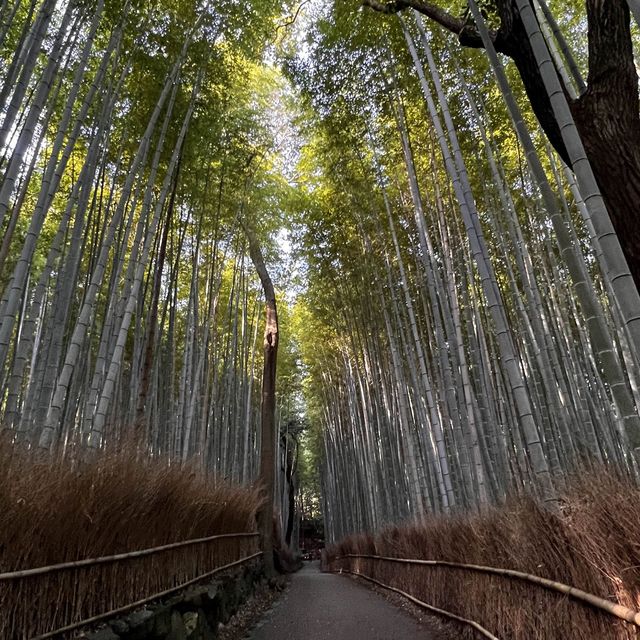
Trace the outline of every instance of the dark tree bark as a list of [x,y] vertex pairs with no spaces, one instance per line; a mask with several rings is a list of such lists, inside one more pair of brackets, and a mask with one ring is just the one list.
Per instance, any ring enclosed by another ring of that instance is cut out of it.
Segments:
[[299,447],[296,437],[290,437],[294,447],[287,449],[287,458],[285,462],[286,467],[285,472],[285,477],[287,484],[287,498],[288,502],[287,521],[285,535],[285,543],[289,546],[291,545],[295,518],[296,470],[297,472]]
[[264,494],[264,503],[258,515],[258,522],[266,571],[269,575],[275,573],[273,553],[273,525],[275,470],[275,441],[276,437],[275,410],[276,373],[278,342],[278,322],[276,300],[274,286],[267,270],[259,243],[252,229],[244,227],[249,243],[250,256],[261,281],[265,297],[266,320],[263,347],[264,353],[264,362],[262,392],[261,417],[260,483]]
[[[638,210],[640,199],[640,106],[638,92],[638,78],[634,63],[630,27],[630,13],[626,0],[587,0],[589,65],[586,91],[575,100],[569,100],[570,108],[636,284],[640,290],[640,217]],[[496,49],[511,58],[517,67],[533,110],[554,149],[570,165],[569,158],[534,57],[514,0],[494,0],[501,19],[501,26],[492,36]],[[481,40],[473,27],[460,18],[452,16],[433,3],[416,0],[397,0],[393,1],[363,0],[363,4],[383,13],[393,13],[413,8],[457,35],[462,46],[482,48]]]

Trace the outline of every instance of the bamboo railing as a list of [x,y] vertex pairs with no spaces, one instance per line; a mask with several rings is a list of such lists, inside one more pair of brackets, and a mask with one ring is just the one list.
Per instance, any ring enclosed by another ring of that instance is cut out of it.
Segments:
[[227,570],[244,564],[261,556],[263,552],[258,552],[212,570],[174,587],[151,595],[145,598],[129,604],[74,623],[47,633],[36,636],[33,640],[43,640],[55,637],[60,635],[122,614],[154,601],[176,593],[187,587]]
[[[61,636],[75,630],[111,618],[172,594],[224,571],[251,561],[263,555],[257,548],[258,532],[238,532],[191,539],[128,552],[0,573],[0,637],[26,637],[40,640]],[[170,553],[170,559],[157,563],[154,557]],[[184,551],[195,547],[195,552],[184,555]]]
[[422,601],[408,593],[395,587],[388,585],[366,575],[361,573],[348,570],[342,570],[343,573],[347,573],[361,578],[387,590],[397,593],[420,607],[443,616],[457,621],[472,627],[482,635],[491,640],[499,640],[499,638],[475,621],[465,618],[446,610],[434,606]]
[[56,564],[18,571],[0,573],[0,581],[6,581],[46,574],[69,569],[74,569],[121,561],[123,560],[143,557],[167,551],[210,542],[221,539],[258,537],[258,532],[240,533],[222,534],[173,543],[126,553],[117,554],[95,558]]
[[[445,567],[495,575],[524,581],[570,597],[634,625],[640,628],[640,612],[566,584],[531,574],[509,569],[439,560],[408,559],[368,554],[346,554],[333,559],[337,561],[344,559],[366,559],[403,564]],[[397,592],[422,607],[471,625],[486,637],[496,638],[475,622],[461,617],[423,602],[411,595],[394,587],[387,585],[361,573],[344,569],[338,571],[353,574],[375,583],[384,588]]]

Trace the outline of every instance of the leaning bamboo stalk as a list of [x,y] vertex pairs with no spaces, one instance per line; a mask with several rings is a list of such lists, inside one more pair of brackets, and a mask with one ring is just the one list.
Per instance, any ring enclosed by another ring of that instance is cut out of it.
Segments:
[[397,588],[388,585],[361,573],[348,570],[342,570],[342,573],[346,573],[357,576],[375,584],[385,589],[392,591],[401,595],[417,605],[428,610],[463,623],[472,627],[485,637],[494,640],[500,640],[485,628],[475,621],[459,616],[451,612],[439,608],[420,600],[408,593]]
[[536,575],[514,570],[480,565],[460,563],[438,560],[426,560],[395,558],[391,557],[359,554],[347,554],[341,558],[356,558],[373,559],[406,564],[433,566],[442,566],[461,569],[466,569],[478,572],[510,577],[526,581],[569,596],[575,599],[580,600],[621,619],[640,627],[640,612],[563,583],[544,578]]
[[116,562],[123,560],[148,556],[167,551],[210,542],[215,540],[245,537],[258,537],[258,532],[243,532],[239,533],[220,534],[212,536],[177,542],[127,553],[123,553],[51,565],[24,570],[2,573],[0,575],[0,581],[8,581],[52,573],[69,569],[74,569]]
[[569,153],[580,192],[583,194],[584,203],[593,223],[602,251],[601,257],[603,271],[610,280],[616,302],[619,306],[624,322],[632,343],[636,348],[640,343],[640,294],[635,285],[622,249],[594,175],[567,101],[552,63],[547,47],[531,6],[526,0],[515,0],[543,81],[564,141]]
[[[539,7],[555,39],[569,70],[570,74],[576,85],[580,95],[586,91],[587,87],[570,48],[553,14],[548,7],[546,0],[536,0]],[[639,0],[629,0],[630,3],[637,3]]]
[[47,638],[57,637],[63,634],[122,614],[147,604],[153,601],[173,594],[182,590],[187,587],[226,570],[242,565],[261,556],[263,552],[258,552],[217,568],[169,589],[151,595],[145,598],[129,604],[92,617],[35,637],[31,640],[44,640]]
[[610,333],[604,319],[602,307],[596,296],[584,259],[575,241],[571,236],[570,219],[562,217],[555,195],[552,190],[519,109],[510,90],[504,69],[498,57],[479,9],[475,2],[471,2],[469,6],[486,50],[498,84],[503,95],[513,124],[524,149],[527,162],[538,187],[551,222],[564,260],[573,279],[575,292],[585,315],[587,328],[603,374],[610,386],[613,397],[624,421],[629,438],[632,443],[638,438],[639,419],[614,347]]
[[[131,320],[133,316],[138,299],[139,292],[148,261],[153,239],[156,234],[165,202],[172,182],[174,173],[181,153],[182,145],[188,129],[195,106],[194,101],[197,95],[200,82],[198,78],[193,90],[191,100],[184,118],[180,132],[169,165],[160,196],[137,262],[132,274],[133,282],[121,322],[115,346],[95,415],[89,442],[90,446],[97,446],[105,426],[107,414],[122,361]],[[167,109],[168,116],[172,112],[174,93]]]
[[[161,154],[165,143],[167,130],[173,111],[177,89],[176,83],[170,97],[157,143],[138,218],[135,235],[128,261],[126,274],[124,273],[125,248],[129,243],[139,195],[142,187],[140,183],[132,202],[124,231],[124,236],[119,243],[118,258],[114,260],[109,289],[110,293],[104,316],[102,333],[89,392],[85,401],[84,432],[89,434],[95,431],[102,433],[101,421],[105,418],[100,413],[100,404],[110,384],[108,373],[114,361],[118,356],[118,342],[123,329],[128,334],[127,313],[134,291],[140,286],[136,276],[140,264],[145,261],[139,256],[145,251],[150,239],[155,239],[153,222],[149,225],[148,219],[151,208],[152,188],[156,183]],[[167,179],[171,179],[172,160],[161,190],[152,220],[157,217],[159,208],[163,206],[167,192]],[[119,298],[117,283],[122,277],[124,281],[124,290]],[[91,435],[89,445],[94,446]]]
[[[404,21],[400,21],[422,89],[445,163],[460,209],[491,317],[495,327],[495,333],[505,373],[518,418],[517,422],[524,434],[524,441],[538,485],[545,500],[550,501],[555,498],[555,490],[546,457],[544,444],[534,417],[529,391],[517,358],[513,334],[509,324],[502,296],[489,255],[483,231],[478,222],[475,202],[453,123],[432,53],[424,34],[424,28],[421,29],[421,39],[444,119],[444,128],[441,121],[412,37]],[[417,25],[422,26],[420,16],[416,14]]]

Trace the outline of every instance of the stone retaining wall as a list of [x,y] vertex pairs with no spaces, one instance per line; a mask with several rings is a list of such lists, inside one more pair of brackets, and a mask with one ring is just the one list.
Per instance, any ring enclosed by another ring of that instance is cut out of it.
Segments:
[[261,560],[257,560],[218,576],[212,581],[188,588],[181,593],[162,602],[148,606],[111,621],[100,629],[85,633],[80,637],[86,640],[209,640],[216,637],[219,626],[228,622],[231,617],[254,592],[258,583],[265,580],[264,566]]

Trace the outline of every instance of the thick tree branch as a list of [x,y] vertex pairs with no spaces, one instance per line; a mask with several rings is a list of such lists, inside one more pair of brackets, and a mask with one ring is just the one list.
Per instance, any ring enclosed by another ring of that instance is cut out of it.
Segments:
[[378,0],[363,0],[363,5],[383,13],[392,14],[411,8],[416,10],[430,18],[448,30],[457,34],[461,32],[465,26],[465,22],[461,19],[453,16],[439,7],[431,3],[417,0],[395,0],[388,2],[381,2]]
[[[513,0],[495,0],[501,21],[500,30],[491,33],[492,40],[497,51],[513,59],[517,67],[533,109],[551,143],[565,161],[569,164],[569,159],[532,51],[518,12]],[[383,13],[394,13],[411,8],[419,12],[458,36],[459,41],[464,47],[483,48],[481,40],[473,24],[452,16],[442,9],[431,3],[418,0],[392,0],[385,2],[378,0],[363,0],[363,4]],[[589,0],[593,2],[600,2],[608,0]]]

